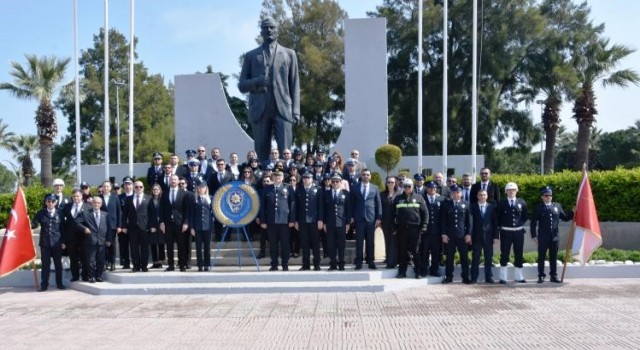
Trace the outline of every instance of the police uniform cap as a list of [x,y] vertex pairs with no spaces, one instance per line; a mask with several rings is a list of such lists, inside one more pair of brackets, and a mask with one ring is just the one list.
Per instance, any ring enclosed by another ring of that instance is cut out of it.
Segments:
[[60,178],[56,178],[53,182],[53,186],[60,185],[64,186],[65,185],[64,181]]
[[324,154],[325,153],[323,149],[318,149],[316,152],[316,154]]
[[450,189],[451,192],[459,192],[461,191],[461,187],[456,184],[455,184],[451,186]]
[[153,158],[156,159],[163,159],[163,155],[159,152],[156,152],[153,154]]
[[295,149],[293,152],[294,155],[302,154],[302,151],[299,149]]
[[414,179],[417,181],[423,181],[425,180],[424,175],[420,173],[416,173],[414,176]]
[[196,159],[191,159],[186,163],[190,166],[196,166],[200,165],[200,162]]
[[331,175],[331,179],[334,180],[342,180],[342,176],[338,173],[336,172]]
[[403,187],[413,187],[413,181],[409,179],[405,179],[402,183]]
[[133,181],[131,177],[129,176],[125,176],[122,181],[123,184],[129,183],[133,183]]
[[113,186],[114,189],[119,189],[120,187],[121,186],[117,183],[114,183]]
[[45,201],[57,201],[57,198],[55,194],[51,193],[45,195]]
[[438,187],[436,183],[434,181],[430,181],[424,185],[428,188],[436,188]]
[[195,181],[195,185],[199,187],[203,187],[207,186],[207,182],[201,177],[196,177]]
[[87,183],[89,182],[82,182],[80,185],[81,188],[88,188],[91,186]]
[[298,165],[294,163],[293,163],[289,165],[288,169],[291,170],[293,169],[298,170]]
[[194,156],[196,155],[196,151],[192,149],[190,149],[186,151],[186,155],[189,156]]
[[552,192],[552,188],[549,186],[545,186],[540,189],[540,193],[541,195],[550,194],[551,196]]
[[306,172],[302,175],[303,179],[305,177],[312,178],[313,176],[313,174],[312,173],[307,171],[308,172]]
[[346,162],[347,165],[354,165],[358,163],[358,161],[353,158],[349,158]]
[[272,175],[277,176],[283,176],[283,173],[281,171],[277,170],[275,171],[274,172],[273,170]]
[[331,178],[331,174],[327,173],[326,172],[323,176],[323,180],[330,180]]

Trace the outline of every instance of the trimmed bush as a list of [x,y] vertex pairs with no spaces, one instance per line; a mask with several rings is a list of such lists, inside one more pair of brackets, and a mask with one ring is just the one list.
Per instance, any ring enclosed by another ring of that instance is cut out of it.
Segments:
[[391,144],[387,144],[379,147],[375,152],[375,158],[376,164],[387,172],[387,174],[393,170],[397,165],[400,161],[402,157],[402,150],[397,146]]

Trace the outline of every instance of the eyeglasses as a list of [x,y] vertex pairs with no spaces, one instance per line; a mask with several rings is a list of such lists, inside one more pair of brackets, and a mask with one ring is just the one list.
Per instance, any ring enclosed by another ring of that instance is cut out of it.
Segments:
[[222,163],[217,163],[217,166],[223,166],[226,164]]
[[184,182],[180,182],[179,185],[182,186],[186,186],[186,183]]
[[206,150],[198,150],[198,152],[206,152]]
[[551,197],[553,196],[549,194],[545,194],[545,195],[542,196],[544,197]]
[[135,189],[142,189],[145,187],[141,186],[134,186]]
[[482,172],[479,174],[484,175],[489,175],[489,173],[487,172]]
[[339,183],[342,181],[338,180],[331,180],[332,183]]

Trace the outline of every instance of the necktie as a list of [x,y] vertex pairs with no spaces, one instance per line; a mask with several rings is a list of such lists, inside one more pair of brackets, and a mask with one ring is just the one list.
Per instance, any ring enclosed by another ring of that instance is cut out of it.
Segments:
[[482,183],[482,190],[486,191],[486,184],[484,183]]
[[485,205],[481,205],[480,207],[481,209],[481,213],[483,219],[485,216]]
[[168,186],[169,186],[170,180],[170,176],[165,176],[165,185]]
[[137,197],[136,209],[140,206],[141,202],[141,197],[139,194]]
[[429,200],[430,204],[433,204],[434,200],[435,199],[431,196],[429,196]]
[[77,204],[74,204],[72,214],[74,218],[77,216],[77,211],[78,209]]
[[514,208],[514,200],[510,200],[511,204],[511,208]]
[[337,201],[337,190],[333,190],[333,197],[334,201]]
[[366,198],[368,186],[367,184],[364,184],[362,194],[364,198]]
[[172,193],[171,196],[171,203],[172,205],[175,201],[176,193],[175,194],[175,189],[172,189],[171,192]]
[[469,200],[469,193],[467,188],[465,188],[464,191],[464,200],[467,201]]
[[94,211],[94,215],[96,223],[96,225],[99,229],[100,223],[100,215],[98,211]]

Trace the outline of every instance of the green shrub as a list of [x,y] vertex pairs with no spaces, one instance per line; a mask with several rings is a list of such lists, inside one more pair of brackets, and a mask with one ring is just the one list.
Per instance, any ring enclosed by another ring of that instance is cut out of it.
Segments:
[[380,190],[380,191],[384,191],[385,187],[384,186],[384,181],[381,176],[378,172],[372,172],[371,177],[371,183],[375,184]]
[[398,146],[390,144],[385,145],[381,146],[375,151],[375,158],[376,164],[387,172],[387,174],[393,170],[397,165],[400,161],[402,157],[402,150]]

